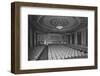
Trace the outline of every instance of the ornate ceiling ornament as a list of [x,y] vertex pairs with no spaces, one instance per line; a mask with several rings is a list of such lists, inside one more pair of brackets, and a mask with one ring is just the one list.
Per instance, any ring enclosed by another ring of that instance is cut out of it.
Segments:
[[45,29],[51,30],[51,31],[55,32],[62,31],[62,32],[71,30],[76,28],[80,25],[82,24],[80,23],[84,23],[84,17],[78,17],[64,16],[38,16],[37,21],[38,25]]

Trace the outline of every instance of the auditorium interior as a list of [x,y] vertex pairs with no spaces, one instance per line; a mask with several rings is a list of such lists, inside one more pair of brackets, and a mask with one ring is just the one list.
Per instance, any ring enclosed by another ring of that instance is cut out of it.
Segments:
[[88,58],[88,17],[84,17],[68,16],[63,16],[47,15],[28,15],[28,59],[29,61],[36,60],[54,60],[71,59]]

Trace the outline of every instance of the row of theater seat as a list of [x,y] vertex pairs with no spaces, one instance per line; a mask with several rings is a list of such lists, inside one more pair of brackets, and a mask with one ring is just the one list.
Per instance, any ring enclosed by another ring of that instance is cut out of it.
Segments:
[[87,57],[87,53],[85,53],[81,51],[70,48],[63,45],[49,45],[48,48],[48,59],[50,60],[63,59],[77,58],[82,58]]

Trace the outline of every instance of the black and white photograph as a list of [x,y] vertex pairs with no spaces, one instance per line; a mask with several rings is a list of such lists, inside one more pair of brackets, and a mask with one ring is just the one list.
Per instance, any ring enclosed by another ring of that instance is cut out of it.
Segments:
[[33,73],[51,72],[64,71],[82,70],[91,69],[97,69],[97,58],[98,54],[97,49],[97,28],[98,30],[97,23],[97,7],[91,6],[87,6],[69,5],[51,4],[43,3],[15,2],[11,4],[11,30],[11,50],[11,72],[16,74]]
[[79,59],[88,58],[88,17],[68,16],[64,16],[48,15],[30,15],[29,13],[28,18],[28,61],[39,60],[56,60],[73,59]]

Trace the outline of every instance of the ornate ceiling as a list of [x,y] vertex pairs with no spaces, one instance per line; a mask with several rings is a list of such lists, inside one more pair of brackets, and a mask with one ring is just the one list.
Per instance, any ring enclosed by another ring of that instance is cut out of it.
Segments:
[[86,26],[87,24],[87,17],[77,17],[63,16],[53,16],[39,15],[30,15],[29,18],[30,16],[29,20],[30,18],[30,23],[33,27],[34,26],[36,27],[34,28],[41,29],[46,32],[66,32],[74,30],[78,28],[79,27]]

